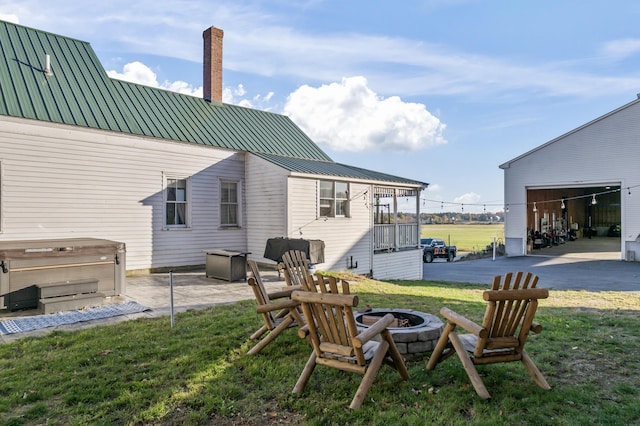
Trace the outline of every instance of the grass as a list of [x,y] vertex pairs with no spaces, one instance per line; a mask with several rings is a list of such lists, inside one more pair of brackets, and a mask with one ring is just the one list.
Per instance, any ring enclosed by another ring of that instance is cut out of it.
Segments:
[[469,252],[474,253],[482,251],[488,245],[492,244],[495,237],[498,242],[504,242],[504,223],[498,223],[490,224],[484,223],[467,223],[463,224],[451,224],[421,225],[421,233],[422,237],[442,238],[448,244],[457,246],[457,250],[461,252]]
[[[512,425],[638,424],[640,420],[640,391],[637,384],[640,361],[636,353],[640,343],[640,295],[633,293],[569,291],[552,291],[549,299],[542,301],[536,318],[545,328],[540,335],[531,335],[526,349],[552,386],[551,392],[537,388],[520,363],[478,367],[493,398],[485,402],[476,395],[457,357],[451,358],[429,372],[425,371],[426,356],[407,363],[412,380],[403,382],[392,368],[382,368],[360,411],[347,409],[361,377],[318,366],[302,395],[290,394],[311,350],[305,341],[298,338],[294,330],[286,331],[256,356],[245,356],[252,343],[247,337],[261,325],[253,302],[248,301],[177,314],[173,330],[169,318],[142,319],[70,332],[57,332],[0,345],[0,415],[5,425],[51,425],[120,424],[169,425],[178,424],[255,425],[286,424],[332,425],[399,425],[430,424],[453,425]],[[486,286],[423,281],[382,282],[363,281],[352,284],[352,291],[359,294],[361,306],[410,308],[436,314],[443,304],[480,322],[484,308],[481,292]]]

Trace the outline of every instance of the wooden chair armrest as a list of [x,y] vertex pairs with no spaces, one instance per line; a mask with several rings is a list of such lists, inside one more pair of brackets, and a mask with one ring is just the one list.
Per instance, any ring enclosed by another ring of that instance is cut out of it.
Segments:
[[356,348],[360,348],[367,342],[371,340],[378,335],[393,323],[395,319],[393,315],[389,313],[377,321],[362,332],[353,338],[353,343]]
[[297,289],[290,287],[292,288],[285,289],[278,291],[271,292],[267,294],[270,300],[285,298],[289,298],[291,297],[291,293]]
[[473,334],[479,337],[484,338],[488,337],[488,331],[484,328],[463,316],[448,308],[444,307],[440,310],[440,314],[444,317],[450,322],[461,327],[468,332]]
[[293,308],[298,306],[298,302],[291,300],[285,300],[281,301],[263,305],[256,306],[256,313],[265,313],[288,308]]
[[298,329],[297,333],[299,337],[304,339],[305,338],[309,336],[310,332],[309,328],[306,324]]
[[530,330],[537,334],[541,332],[543,328],[541,324],[534,321],[531,325]]

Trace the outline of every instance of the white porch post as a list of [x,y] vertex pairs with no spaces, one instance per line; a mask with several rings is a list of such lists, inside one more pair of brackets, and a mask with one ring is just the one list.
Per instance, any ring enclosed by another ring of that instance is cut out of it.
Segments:
[[416,240],[420,245],[421,229],[421,218],[420,201],[420,197],[421,189],[419,188],[417,189],[416,190],[416,203],[417,221],[416,231],[417,233]]
[[393,191],[394,214],[394,243],[395,251],[398,251],[400,246],[399,230],[398,217],[398,192],[397,188],[394,188]]

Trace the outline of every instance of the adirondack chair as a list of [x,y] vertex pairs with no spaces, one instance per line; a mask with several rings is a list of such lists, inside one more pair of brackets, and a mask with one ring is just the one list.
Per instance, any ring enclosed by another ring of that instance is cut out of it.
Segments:
[[[395,318],[390,313],[359,334],[352,308],[358,305],[358,299],[355,295],[294,291],[292,295],[293,300],[300,303],[307,321],[307,326],[298,330],[298,335],[302,338],[307,338],[314,349],[292,392],[297,394],[302,392],[316,366],[321,365],[363,375],[360,385],[350,405],[353,410],[361,406],[381,366],[384,361],[396,369],[404,380],[409,380],[409,375],[403,360],[387,328]],[[378,336],[382,337],[380,342],[372,340]]]
[[304,326],[304,321],[297,309],[299,303],[294,301],[290,298],[293,288],[288,290],[267,293],[260,275],[258,266],[254,260],[247,261],[253,276],[248,279],[248,284],[252,287],[257,303],[256,312],[262,316],[264,325],[249,337],[253,340],[257,340],[266,333],[269,333],[253,347],[248,351],[247,355],[252,355],[259,352],[279,335],[284,330],[295,325]]
[[[530,273],[517,272],[514,277],[513,273],[495,277],[491,289],[484,292],[483,297],[488,303],[481,326],[444,306],[439,313],[449,320],[427,364],[427,370],[433,370],[437,364],[450,356],[455,352],[460,359],[478,395],[484,399],[489,399],[490,395],[475,367],[477,365],[507,362],[521,361],[536,384],[547,391],[550,386],[524,349],[527,338],[530,331],[538,333],[542,330],[541,326],[533,321],[538,304],[538,299],[548,298],[548,289],[536,288],[538,277]],[[458,334],[455,329],[458,325],[471,334]]]
[[308,275],[309,264],[305,252],[298,250],[290,250],[282,254],[282,268],[286,283],[290,286],[301,286],[301,288],[305,288],[305,281]]

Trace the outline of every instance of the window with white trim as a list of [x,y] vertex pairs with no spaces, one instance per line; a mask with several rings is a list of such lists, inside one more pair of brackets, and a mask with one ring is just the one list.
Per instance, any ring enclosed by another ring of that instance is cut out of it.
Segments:
[[319,217],[349,217],[349,184],[345,182],[333,181],[319,181]]
[[181,178],[169,176],[165,176],[165,228],[187,228],[190,226],[189,185],[189,178]]
[[241,225],[240,218],[240,182],[234,181],[220,180],[220,226],[225,227],[237,227]]

